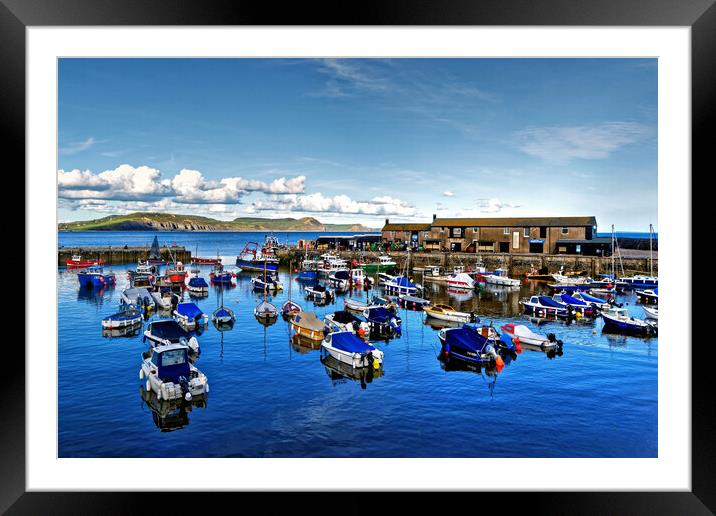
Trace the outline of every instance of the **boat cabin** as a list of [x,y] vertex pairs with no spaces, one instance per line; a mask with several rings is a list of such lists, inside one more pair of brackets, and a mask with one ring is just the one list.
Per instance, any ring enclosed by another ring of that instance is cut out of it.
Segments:
[[175,344],[160,347],[152,349],[151,362],[151,374],[156,375],[161,381],[178,383],[182,377],[188,381],[190,377],[190,366],[188,356],[188,349],[185,345]]

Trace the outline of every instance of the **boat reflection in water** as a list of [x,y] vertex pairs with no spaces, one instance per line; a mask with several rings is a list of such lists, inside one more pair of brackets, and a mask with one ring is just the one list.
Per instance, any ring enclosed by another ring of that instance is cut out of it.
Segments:
[[161,432],[169,432],[181,429],[185,427],[189,424],[189,413],[195,408],[206,408],[207,402],[206,397],[195,397],[190,403],[182,399],[166,400],[159,400],[154,392],[146,391],[143,386],[139,388],[140,396],[146,405],[151,410],[154,423]]
[[447,292],[448,296],[456,301],[461,303],[470,301],[473,297],[475,292],[474,289],[467,289],[452,287],[448,287]]
[[[460,360],[453,360],[447,359],[442,352],[436,357],[440,363],[443,370],[448,373],[453,372],[472,372],[480,375],[484,380],[491,397],[494,397],[494,389],[499,371],[497,367],[493,364],[486,364],[470,363]],[[509,364],[514,359],[508,354],[503,359],[505,366]]]
[[143,324],[140,320],[140,322],[134,325],[120,328],[115,328],[111,329],[103,328],[102,331],[102,336],[106,338],[134,337],[138,335],[143,328]]
[[319,350],[321,346],[321,342],[313,340],[305,336],[296,333],[291,336],[290,342],[291,348],[295,351],[302,354],[309,353],[312,351]]
[[439,331],[439,330],[447,328],[455,328],[462,327],[464,322],[448,321],[443,320],[428,316],[424,318],[424,324],[430,327],[431,329]]
[[95,305],[98,307],[102,306],[104,301],[104,295],[106,291],[106,288],[99,289],[95,289],[87,288],[80,287],[78,291],[77,298],[78,301],[84,302]]
[[372,367],[366,367],[354,368],[349,365],[339,361],[330,355],[326,355],[320,359],[325,368],[327,374],[334,386],[341,383],[346,383],[349,381],[359,382],[361,389],[366,389],[368,384],[376,378],[383,376],[384,372],[382,367],[376,370]]

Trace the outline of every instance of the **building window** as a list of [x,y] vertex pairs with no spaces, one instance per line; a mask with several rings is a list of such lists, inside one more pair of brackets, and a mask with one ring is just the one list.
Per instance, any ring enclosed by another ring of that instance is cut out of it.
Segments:
[[525,227],[524,230],[524,237],[529,237],[530,235],[530,229],[529,227]]
[[508,227],[504,227],[503,230],[503,234],[505,235],[509,235],[510,233],[510,231]]
[[562,227],[561,230],[561,234],[564,235],[569,233],[569,229],[566,227]]
[[462,228],[452,228],[452,232],[451,236],[454,238],[458,238],[462,237]]
[[581,252],[581,245],[577,244],[575,249],[576,253],[580,254]]

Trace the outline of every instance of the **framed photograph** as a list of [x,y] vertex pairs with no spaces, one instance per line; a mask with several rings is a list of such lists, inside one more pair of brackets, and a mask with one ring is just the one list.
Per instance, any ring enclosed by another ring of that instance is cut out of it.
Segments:
[[[210,12],[195,5],[106,6],[101,2],[3,1],[0,12],[5,92],[0,102],[10,131],[7,148],[24,164],[26,189],[25,356],[13,355],[5,414],[3,510],[38,513],[61,507],[67,514],[116,509],[119,495],[79,494],[94,491],[340,491],[358,504],[362,495],[384,491],[480,492],[488,506],[500,507],[508,490],[540,512],[708,513],[714,510],[712,424],[704,362],[692,351],[691,176],[709,147],[705,129],[713,119],[716,15],[712,2],[584,2],[581,7],[541,1],[539,11],[516,2],[399,8],[393,4],[358,11],[352,20],[305,12],[275,14],[218,1]],[[136,509],[147,503],[147,492],[124,500]],[[659,280],[667,286],[659,304]]]

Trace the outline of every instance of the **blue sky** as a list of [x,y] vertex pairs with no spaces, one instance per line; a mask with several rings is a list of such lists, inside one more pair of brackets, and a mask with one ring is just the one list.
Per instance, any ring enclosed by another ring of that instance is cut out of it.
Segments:
[[224,220],[241,216],[282,217],[313,216],[324,222],[359,222],[378,228],[385,221],[429,220],[432,216],[503,216],[596,215],[601,232],[614,223],[619,231],[646,231],[650,222],[657,226],[657,61],[653,59],[60,59],[59,67],[58,179],[60,221],[87,219],[133,211],[163,211],[206,215]]

